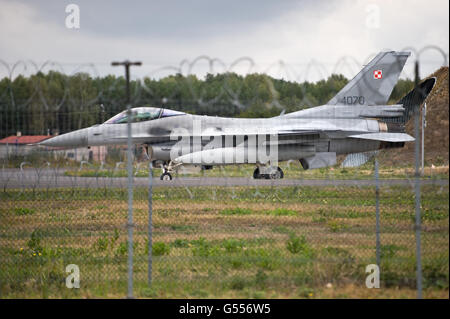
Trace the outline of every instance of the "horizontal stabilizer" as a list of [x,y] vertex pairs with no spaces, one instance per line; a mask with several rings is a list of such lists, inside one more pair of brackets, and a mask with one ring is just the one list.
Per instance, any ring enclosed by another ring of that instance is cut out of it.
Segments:
[[369,133],[354,135],[348,137],[352,138],[371,140],[389,142],[407,142],[414,141],[413,137],[405,133],[395,133],[383,132],[381,133]]

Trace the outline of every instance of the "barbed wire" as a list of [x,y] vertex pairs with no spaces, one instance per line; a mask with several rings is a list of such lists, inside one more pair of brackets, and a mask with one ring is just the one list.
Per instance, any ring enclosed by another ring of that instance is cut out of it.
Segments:
[[[272,108],[281,112],[286,109],[295,110],[319,105],[317,101],[304,83],[313,83],[320,79],[325,80],[333,74],[345,73],[353,77],[361,68],[362,63],[349,55],[340,58],[329,69],[322,63],[314,59],[304,64],[299,69],[297,65],[278,61],[265,66],[259,65],[250,57],[241,57],[228,64],[219,59],[206,56],[200,56],[191,60],[185,59],[176,66],[165,66],[154,68],[141,77],[135,77],[131,87],[132,99],[134,105],[150,104],[175,108],[183,108],[185,112],[196,105],[207,114],[214,109],[222,115],[236,114],[229,106],[235,107],[239,111],[246,110],[257,101],[261,108]],[[92,63],[72,64],[49,61],[39,64],[30,60],[21,60],[14,63],[8,63],[0,59],[0,80],[0,113],[4,120],[13,113],[15,130],[24,129],[18,126],[22,119],[27,121],[39,114],[48,127],[41,127],[41,133],[55,129],[54,123],[65,118],[67,123],[62,125],[62,132],[97,123],[121,111],[126,103],[123,94],[125,82],[122,76],[101,75],[97,65]],[[421,59],[431,52],[442,59],[432,65],[434,69],[447,65],[448,55],[443,49],[435,46],[427,46],[420,49],[409,47],[404,49],[413,53],[409,60],[411,66],[415,60]],[[243,77],[257,74],[264,75],[262,86],[255,88],[251,99],[242,95],[246,81],[235,81],[235,75]],[[288,103],[280,98],[280,94],[274,82],[280,79],[296,85],[290,96],[296,98]],[[223,76],[220,87],[211,92],[198,81],[208,81],[207,74]],[[10,123],[2,123],[2,135],[13,133]],[[78,124],[69,124],[68,114],[79,117]],[[404,70],[402,74],[407,78],[413,78],[413,70]],[[31,81],[31,87],[26,87],[26,96],[21,81]],[[167,80],[158,87],[159,91],[155,91],[154,82]],[[37,74],[45,74],[47,79],[43,80]],[[341,87],[331,88],[336,93]],[[364,64],[374,55],[370,54]],[[169,77],[178,77],[172,82]],[[73,66],[69,72],[67,65]],[[85,121],[82,115],[86,115]]]

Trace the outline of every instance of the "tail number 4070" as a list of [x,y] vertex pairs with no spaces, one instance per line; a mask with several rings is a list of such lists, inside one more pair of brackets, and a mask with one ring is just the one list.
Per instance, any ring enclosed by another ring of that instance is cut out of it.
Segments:
[[364,105],[365,101],[365,97],[363,96],[345,96],[347,97],[343,97],[341,101],[343,105],[355,105],[357,104]]

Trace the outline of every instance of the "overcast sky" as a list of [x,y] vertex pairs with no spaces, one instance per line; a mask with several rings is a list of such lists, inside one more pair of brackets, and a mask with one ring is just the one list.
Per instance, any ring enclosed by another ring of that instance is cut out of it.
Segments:
[[[66,73],[73,72],[80,63],[93,63],[96,69],[89,72],[122,74],[123,70],[109,67],[110,61],[123,59],[140,60],[145,64],[132,70],[134,75],[159,77],[169,73],[174,73],[176,69],[154,70],[167,66],[178,67],[184,59],[190,63],[200,56],[207,56],[225,62],[213,64],[213,71],[219,72],[230,68],[239,72],[258,71],[294,80],[316,80],[335,71],[352,77],[367,60],[378,52],[385,49],[400,50],[413,46],[417,51],[428,45],[438,46],[448,54],[449,48],[449,0],[370,0],[366,1],[348,0],[295,1],[231,0],[214,1],[210,0],[184,1],[92,1],[84,0],[22,1],[0,0],[0,60],[12,65],[18,60],[33,60],[39,65],[48,60],[60,62]],[[422,64],[421,71],[423,75],[434,70],[443,63],[443,58],[435,51],[428,51],[421,56]],[[80,11],[80,29],[70,29],[66,27],[66,6],[71,3],[78,4]],[[190,70],[187,63],[181,64],[181,71],[185,73],[192,72],[201,75],[208,70],[208,61],[200,59]],[[411,74],[414,56],[412,55],[403,76]],[[233,66],[233,62],[242,57],[250,57],[256,65],[251,69],[249,60],[245,59]],[[0,62],[0,76],[4,76],[7,72]],[[15,72],[25,72],[22,65]],[[283,61],[286,67],[278,62]]]

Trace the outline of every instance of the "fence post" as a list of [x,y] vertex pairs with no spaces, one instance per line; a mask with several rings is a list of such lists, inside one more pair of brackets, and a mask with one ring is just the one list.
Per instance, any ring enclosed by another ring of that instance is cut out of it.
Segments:
[[125,67],[126,89],[127,113],[127,160],[128,182],[128,219],[127,223],[128,237],[128,289],[127,298],[133,298],[133,226],[134,228],[133,219],[133,183],[132,160],[132,130],[131,126],[132,120],[132,115],[130,99],[130,78],[129,67],[135,65],[140,66],[142,62],[131,62],[127,60],[123,62],[112,62],[111,65],[116,66],[122,65]]
[[[416,250],[416,266],[417,294],[417,298],[420,299],[422,298],[422,276],[421,253],[421,212],[420,205],[421,201],[420,172],[420,158],[419,160],[420,144],[419,130],[420,104],[414,106],[414,116],[415,150],[415,224]],[[415,68],[415,87],[418,88],[419,80],[419,63],[416,59]],[[424,94],[420,91],[419,89],[419,94]]]
[[149,165],[149,174],[148,205],[148,285],[150,286],[152,282],[152,178],[153,180],[152,171],[152,163],[150,160]]
[[128,289],[127,298],[133,298],[133,185],[132,162],[132,157],[131,124],[131,108],[129,103],[127,109],[128,120],[127,125],[127,160],[128,182],[128,220],[127,224],[128,236]]
[[376,262],[379,268],[380,266],[380,213],[379,192],[379,167],[377,158],[375,155],[375,173],[376,189],[375,193],[376,199]]

